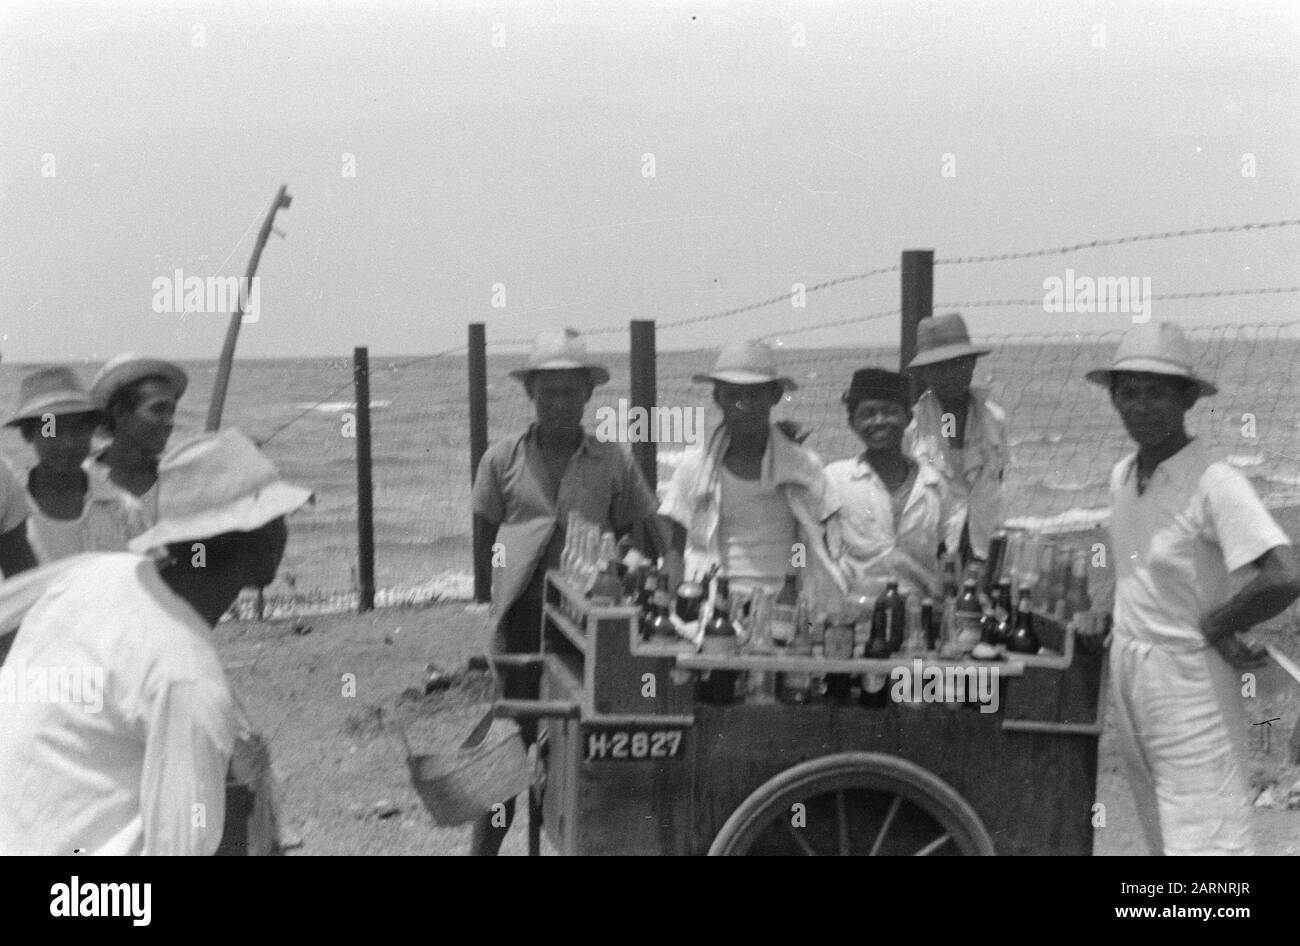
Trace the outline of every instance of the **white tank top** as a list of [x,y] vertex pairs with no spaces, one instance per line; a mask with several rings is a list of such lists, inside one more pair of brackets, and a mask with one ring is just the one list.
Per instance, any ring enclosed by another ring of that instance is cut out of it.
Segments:
[[786,574],[791,571],[792,545],[797,539],[797,522],[780,492],[775,488],[763,488],[759,481],[742,480],[721,466],[721,497],[718,539],[723,574],[747,584],[758,583],[778,589],[782,586]]

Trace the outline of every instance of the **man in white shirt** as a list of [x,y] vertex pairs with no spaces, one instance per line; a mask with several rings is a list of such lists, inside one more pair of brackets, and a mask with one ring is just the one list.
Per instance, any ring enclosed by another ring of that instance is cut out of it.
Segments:
[[906,432],[903,449],[940,474],[948,501],[944,541],[947,552],[960,554],[962,561],[987,559],[990,539],[1003,520],[1002,483],[1010,458],[1006,412],[989,397],[987,390],[971,386],[977,358],[990,352],[972,345],[962,316],[955,313],[922,319],[918,327],[917,353],[907,367],[918,375],[923,392],[913,409],[913,419]]
[[[1088,372],[1087,380],[1109,387],[1111,400],[1138,451],[1119,461],[1112,474],[1110,527],[1116,579],[1110,663],[1121,744],[1146,839],[1152,854],[1252,854],[1251,804],[1244,745],[1248,725],[1241,706],[1241,671],[1262,664],[1261,656],[1236,635],[1281,612],[1300,594],[1300,575],[1286,535],[1275,523],[1241,472],[1214,459],[1185,433],[1184,416],[1199,397],[1217,393],[1214,385],[1196,375],[1186,339],[1174,324],[1153,322],[1134,327],[1122,341],[1112,368]],[[1249,566],[1253,577],[1234,595],[1230,575]]]
[[849,582],[874,598],[883,593],[889,578],[897,579],[901,592],[921,597],[941,593],[937,551],[944,537],[945,512],[942,480],[932,466],[919,464],[901,450],[903,433],[910,420],[906,379],[902,375],[869,367],[855,372],[848,391],[841,397],[848,414],[848,423],[866,447],[858,456],[829,463],[825,472],[839,495],[842,539],[837,561]]
[[239,431],[229,430],[183,443],[164,458],[159,469],[160,522],[131,542],[133,552],[158,551],[161,560],[133,553],[88,553],[63,559],[0,586],[0,628],[19,627],[0,676],[0,854],[70,854],[79,849],[96,854],[213,854],[224,842],[227,779],[256,784],[267,776],[267,760],[234,696],[207,634],[243,588],[272,581],[288,538],[284,517],[307,501],[311,493],[280,481],[272,464]]

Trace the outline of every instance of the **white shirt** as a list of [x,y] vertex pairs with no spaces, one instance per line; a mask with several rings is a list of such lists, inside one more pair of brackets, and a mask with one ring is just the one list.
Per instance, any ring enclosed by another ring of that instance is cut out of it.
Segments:
[[111,470],[107,465],[98,461],[99,454],[91,454],[81,466],[89,478],[91,495],[105,500],[116,495],[127,508],[131,509],[134,515],[139,517],[140,527],[139,532],[133,533],[129,538],[154,526],[158,522],[157,499],[158,484],[157,480],[144,494],[137,496],[119,486],[111,480]]
[[0,535],[7,533],[21,525],[27,516],[27,509],[24,491],[19,480],[6,459],[0,457]]
[[722,572],[745,587],[760,585],[777,594],[783,585],[786,574],[792,572],[793,545],[798,538],[798,524],[787,503],[774,485],[765,485],[759,480],[747,481],[732,473],[723,466],[721,470],[721,499],[718,535]]
[[939,583],[937,549],[944,536],[944,502],[943,483],[937,471],[921,463],[897,523],[894,517],[890,491],[862,455],[833,462],[826,467],[826,472],[841,500],[841,546],[837,560],[846,577],[874,597],[884,592],[888,578],[898,578],[903,593],[927,595],[936,592]]
[[1136,452],[1118,462],[1112,473],[1110,527],[1116,575],[1114,618],[1116,632],[1173,651],[1190,651],[1207,647],[1200,623],[1208,613],[1228,602],[1233,592],[1229,575],[1275,547],[1290,545],[1289,539],[1271,517],[1243,474],[1228,464],[1214,461],[1196,440],[1157,466],[1142,496],[1137,495]]
[[111,483],[106,476],[98,476],[86,469],[88,485],[81,515],[73,520],[55,519],[46,515],[28,491],[23,493],[29,513],[27,521],[27,539],[39,564],[87,551],[125,551],[129,540],[147,529],[146,509],[140,500]]
[[986,558],[991,537],[1003,521],[1002,482],[1010,457],[1005,411],[991,400],[984,389],[972,387],[962,449],[953,448],[944,434],[944,411],[936,395],[928,390],[917,400],[912,421],[905,432],[903,449],[920,462],[933,468],[943,480],[948,504],[945,527],[945,543],[950,552],[958,551],[963,526],[969,524],[971,549],[981,558]]
[[[224,826],[225,786],[235,741],[246,726],[200,616],[164,584],[152,560],[127,553],[105,553],[58,562],[0,586],[0,613],[12,605],[5,592],[34,598],[0,674],[0,854],[70,854],[79,847],[92,854],[212,854],[218,847]],[[67,681],[57,701],[49,701],[59,672]],[[33,583],[47,584],[37,598]],[[45,683],[45,697],[34,686]]]

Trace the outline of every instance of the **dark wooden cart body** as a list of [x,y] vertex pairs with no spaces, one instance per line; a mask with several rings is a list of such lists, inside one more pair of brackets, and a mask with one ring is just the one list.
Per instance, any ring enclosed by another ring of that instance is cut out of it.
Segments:
[[[686,647],[641,642],[634,608],[594,608],[554,572],[548,578],[543,623],[543,704],[574,707],[569,717],[543,719],[545,771],[541,808],[546,835],[561,854],[705,854],[732,813],[773,779],[803,762],[846,752],[869,752],[909,761],[948,785],[969,804],[998,854],[1091,854],[1100,714],[1102,657],[1077,651],[1071,634],[1059,622],[1040,620],[1045,642],[1063,652],[1060,657],[1024,657],[1001,664],[997,712],[982,712],[975,704],[893,703],[879,710],[857,706],[740,703],[724,707],[694,702],[694,674],[708,666],[757,667],[763,661],[701,657]],[[818,662],[818,672],[914,666],[911,657],[884,661]],[[925,661],[924,666],[953,666],[954,662]]]

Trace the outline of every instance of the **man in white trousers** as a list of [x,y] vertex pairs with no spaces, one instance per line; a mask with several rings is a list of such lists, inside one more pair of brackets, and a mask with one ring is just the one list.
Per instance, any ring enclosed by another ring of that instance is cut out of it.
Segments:
[[[1153,854],[1245,855],[1254,853],[1245,740],[1248,725],[1241,704],[1242,672],[1263,664],[1263,656],[1236,636],[1282,611],[1300,595],[1300,574],[1287,539],[1239,470],[1212,459],[1204,445],[1187,434],[1183,417],[1199,397],[1216,394],[1216,387],[1193,371],[1190,347],[1180,329],[1172,323],[1149,322],[1132,328],[1123,338],[1112,367],[1088,372],[1088,381],[1109,387],[1111,400],[1137,450],[1116,463],[1110,480],[1112,553],[1116,576],[1110,663],[1122,750],[1146,840]],[[1244,584],[1235,594],[1233,576],[1241,570]]]

